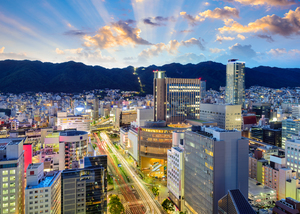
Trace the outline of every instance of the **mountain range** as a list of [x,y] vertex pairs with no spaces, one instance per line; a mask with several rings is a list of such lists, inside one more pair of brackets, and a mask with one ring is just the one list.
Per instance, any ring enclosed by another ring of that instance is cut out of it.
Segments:
[[[165,70],[168,77],[179,78],[200,78],[206,81],[207,89],[211,88],[217,90],[222,86],[226,86],[226,65],[211,61],[203,62],[196,64],[188,64],[184,65],[177,63],[173,63],[160,66],[150,65],[152,66],[135,68],[131,66],[124,68],[117,68],[109,69],[99,66],[91,66],[81,63],[72,61],[61,63],[54,63],[24,60],[23,61],[9,60],[0,61],[0,92],[20,93],[29,91],[34,92],[82,92],[83,90],[102,89],[106,88],[133,91],[141,91],[141,84],[145,94],[153,94],[153,70]],[[259,66],[260,67],[248,68],[245,69],[245,78],[246,88],[256,85],[274,88],[287,87],[295,87],[300,86],[300,68],[279,68],[275,67]]]

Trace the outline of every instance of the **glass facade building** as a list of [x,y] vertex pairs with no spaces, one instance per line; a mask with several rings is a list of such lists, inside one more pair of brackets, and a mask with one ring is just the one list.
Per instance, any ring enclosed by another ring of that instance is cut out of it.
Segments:
[[282,121],[282,148],[285,148],[285,145],[286,141],[292,139],[292,136],[298,136],[300,131],[300,120],[298,119],[287,119]]
[[99,213],[103,214],[107,213],[107,156],[98,156],[94,157],[86,157],[83,162],[86,164],[85,168],[80,169],[64,170],[61,175],[61,191],[62,197],[61,212],[65,214],[70,214],[83,213],[90,214]]
[[169,78],[165,78],[165,71],[154,71],[154,120],[156,121],[163,120],[169,123],[175,123],[184,121],[186,119],[198,119],[199,117],[200,104],[201,92],[201,79],[189,79]]
[[243,105],[245,101],[245,63],[243,62],[239,62],[235,60],[229,60],[226,69],[226,103],[231,104],[239,105]]
[[185,142],[184,152],[185,156],[184,167],[184,203],[188,213],[207,213],[218,214],[218,201],[231,189],[240,189],[243,195],[246,197],[248,196],[248,155],[249,149],[248,140],[241,139],[241,131],[229,131],[215,127],[201,127],[201,130],[195,132],[189,131],[185,132],[184,142]]

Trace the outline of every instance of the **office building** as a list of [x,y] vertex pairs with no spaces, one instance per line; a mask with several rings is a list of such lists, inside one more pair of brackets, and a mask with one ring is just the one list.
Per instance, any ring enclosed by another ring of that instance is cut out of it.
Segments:
[[146,121],[153,121],[153,117],[154,109],[152,108],[144,108],[140,109],[137,109],[137,126],[139,127],[144,126]]
[[263,128],[263,142],[268,144],[273,145],[277,147],[282,147],[282,131],[283,130],[279,129]]
[[206,95],[206,81],[201,81],[200,85],[201,83],[201,99],[204,99]]
[[241,193],[239,189],[234,189],[236,190],[228,190],[228,193],[218,201],[218,207],[219,213],[229,214],[233,213],[240,214],[256,214],[256,213],[248,202],[248,199]]
[[300,131],[300,119],[287,119],[282,121],[282,147],[284,150],[286,142],[287,141],[292,139],[292,136],[298,136]]
[[253,103],[252,106],[252,111],[256,113],[256,117],[258,122],[260,118],[264,115],[265,118],[269,118],[270,120],[271,107],[271,103]]
[[61,197],[62,201],[61,206],[61,213],[68,214],[77,214],[81,213],[90,214],[100,213],[103,214],[107,213],[107,155],[91,157],[85,157],[84,160],[85,167],[78,169],[69,169],[62,171],[61,176]]
[[199,118],[200,97],[201,85],[201,79],[190,79],[168,78],[165,75],[165,71],[154,71],[154,82],[153,86],[154,104],[154,121],[164,120],[168,123],[175,123],[182,122],[186,119],[195,119]]
[[25,207],[26,213],[30,214],[39,213],[43,213],[48,214],[46,213],[61,214],[61,171],[53,171],[44,173],[44,163],[36,163],[34,164],[30,164],[27,169],[27,174],[26,178],[27,182],[25,192]]
[[201,103],[200,108],[200,119],[206,121],[208,121],[217,122],[218,126],[219,127],[223,129],[229,130],[233,130],[235,129],[241,131],[242,122],[241,119],[241,105],[231,105],[217,104],[213,104]]
[[286,145],[285,150],[286,159],[287,167],[288,167],[295,171],[298,178],[300,178],[300,139],[298,136],[297,138],[286,141]]
[[246,199],[248,196],[248,153],[249,149],[248,140],[242,139],[240,131],[233,130],[229,131],[215,127],[201,127],[200,131],[195,132],[189,131],[185,132],[184,147],[185,160],[184,165],[184,190],[185,206],[189,213],[210,213],[214,214],[218,213],[218,202],[223,196],[227,194],[228,190],[239,189]]
[[167,172],[168,177],[167,182],[167,186],[169,190],[169,196],[170,198],[179,210],[182,210],[183,206],[183,202],[182,198],[184,198],[184,151],[182,148],[178,147],[172,147],[168,152],[167,166],[168,174]]
[[243,107],[245,100],[245,64],[244,62],[240,62],[234,59],[228,60],[226,68],[226,95],[225,100],[226,98],[226,103],[231,104],[238,105],[242,105]]
[[68,117],[67,112],[58,112],[57,119],[57,130],[74,129],[78,130],[79,131],[84,131],[89,132],[90,130],[90,125],[91,121],[90,116],[86,115],[74,116],[69,116]]
[[280,200],[275,202],[275,207],[273,209],[272,213],[275,214],[300,214],[300,202],[292,198],[288,197],[285,199],[280,199]]
[[11,139],[8,138],[4,139],[0,139],[0,175],[1,179],[0,184],[0,214],[9,213],[25,214],[24,205],[24,187],[25,189],[24,180],[24,158],[23,143],[24,139]]
[[93,119],[94,121],[99,119],[99,100],[96,96],[96,98],[94,98],[93,103]]

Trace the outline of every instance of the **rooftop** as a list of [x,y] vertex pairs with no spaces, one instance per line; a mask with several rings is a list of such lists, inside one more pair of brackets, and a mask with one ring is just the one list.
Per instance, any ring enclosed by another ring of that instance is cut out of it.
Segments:
[[60,131],[60,136],[76,136],[88,134],[88,132],[82,131],[62,131],[61,133]]
[[42,165],[44,164],[42,163],[33,163],[35,164],[30,164],[28,165],[28,169],[36,169]]
[[38,188],[51,187],[53,183],[61,172],[59,171],[50,171],[52,172],[48,172],[47,174],[39,184],[34,186],[27,186],[26,189],[33,189]]
[[262,193],[263,194],[274,194],[272,193],[276,194],[276,191],[269,187],[262,185],[264,184],[257,185],[259,182],[253,179],[249,178],[249,194],[254,195],[252,196],[258,195]]

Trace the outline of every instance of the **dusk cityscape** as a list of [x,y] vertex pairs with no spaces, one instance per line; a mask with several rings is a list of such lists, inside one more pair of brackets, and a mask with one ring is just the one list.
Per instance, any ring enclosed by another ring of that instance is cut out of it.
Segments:
[[300,0],[216,0],[208,1],[174,0],[21,0],[6,1],[2,0],[0,5],[0,214],[275,214],[300,214]]

